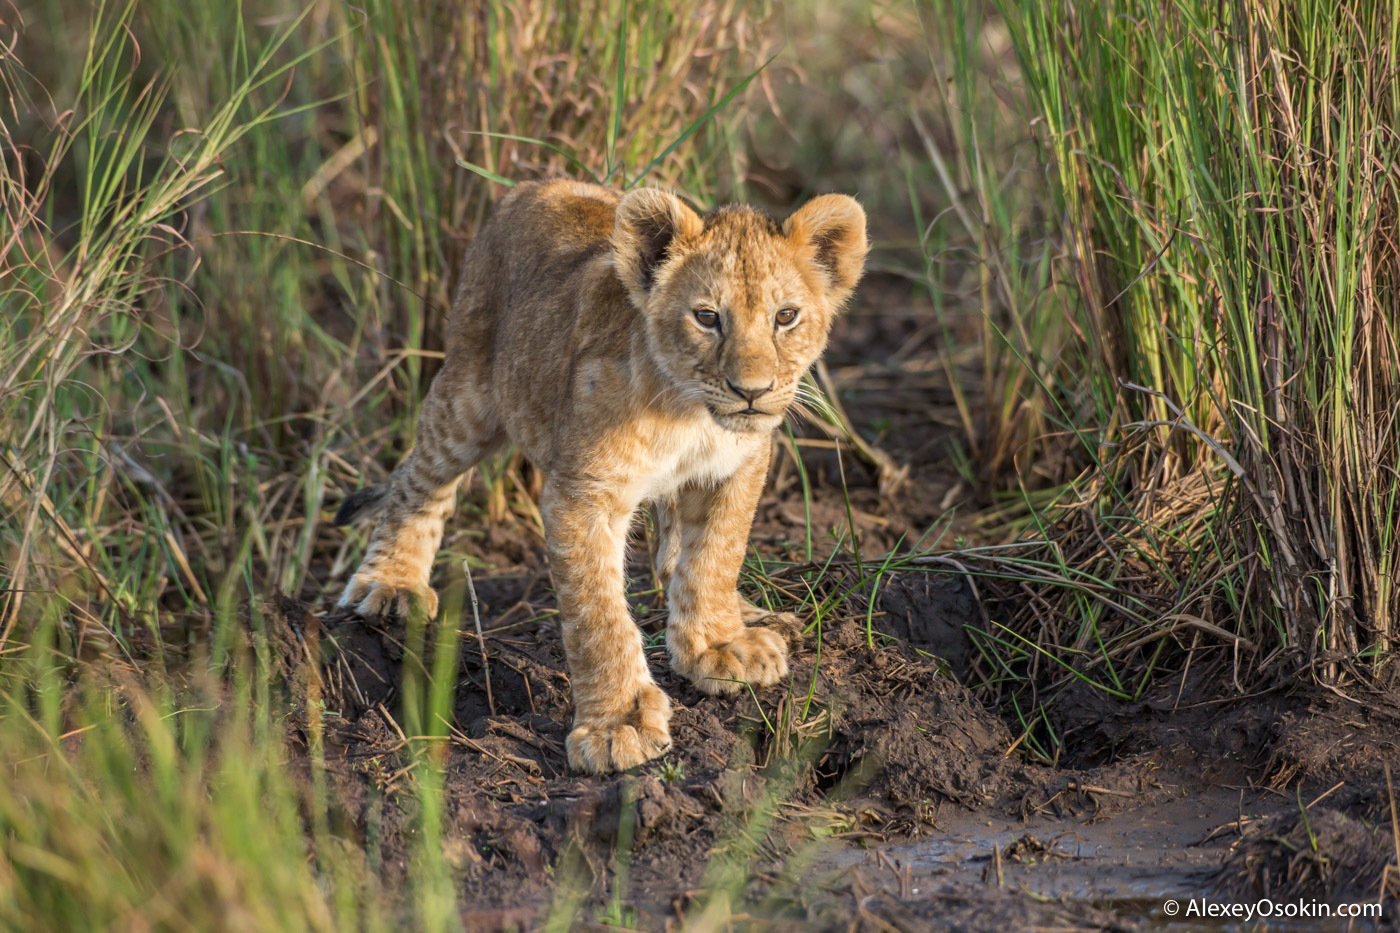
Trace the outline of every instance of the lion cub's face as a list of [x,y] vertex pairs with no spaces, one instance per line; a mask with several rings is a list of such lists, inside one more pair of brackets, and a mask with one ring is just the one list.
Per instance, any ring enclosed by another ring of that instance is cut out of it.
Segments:
[[826,194],[811,201],[781,225],[750,207],[728,207],[701,218],[668,192],[646,189],[629,193],[618,205],[613,241],[616,272],[647,321],[649,348],[655,360],[673,383],[667,394],[705,407],[722,427],[741,432],[774,430],[795,396],[800,378],[824,350],[832,322],[861,275],[867,250],[864,212],[850,196]]

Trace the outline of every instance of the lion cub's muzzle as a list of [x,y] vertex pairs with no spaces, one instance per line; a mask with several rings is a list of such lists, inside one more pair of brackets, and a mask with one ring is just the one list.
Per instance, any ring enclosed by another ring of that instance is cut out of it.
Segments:
[[725,383],[730,395],[740,400],[734,407],[725,409],[716,404],[709,405],[712,415],[721,426],[737,432],[757,432],[771,430],[781,419],[788,402],[773,391],[777,382],[770,380],[765,385],[747,384],[726,378]]

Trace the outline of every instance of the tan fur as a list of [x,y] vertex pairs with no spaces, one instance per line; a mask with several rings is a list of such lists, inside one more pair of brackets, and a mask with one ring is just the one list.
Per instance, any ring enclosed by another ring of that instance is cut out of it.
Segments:
[[[570,180],[521,184],[506,197],[470,248],[446,334],[446,361],[422,406],[416,446],[390,479],[366,556],[340,602],[366,616],[407,613],[415,603],[432,615],[437,609],[428,574],[462,475],[497,445],[512,440],[546,476],[541,505],[575,702],[574,726],[566,744],[571,765],[591,773],[630,768],[669,749],[669,701],[652,679],[625,597],[624,557],[629,525],[640,506],[655,502],[661,521],[660,570],[669,590],[668,648],[674,668],[711,694],[775,683],[787,675],[787,643],[779,627],[745,626],[767,615],[739,597],[737,581],[757,500],[767,476],[772,430],[779,425],[803,374],[824,349],[832,321],[860,278],[867,248],[864,213],[853,199],[839,195],[817,197],[781,225],[747,207],[730,207],[701,218],[668,192],[643,188],[626,195]],[[701,304],[720,313],[719,329],[705,329],[693,312]],[[799,310],[791,326],[779,326],[775,315],[787,306]]]

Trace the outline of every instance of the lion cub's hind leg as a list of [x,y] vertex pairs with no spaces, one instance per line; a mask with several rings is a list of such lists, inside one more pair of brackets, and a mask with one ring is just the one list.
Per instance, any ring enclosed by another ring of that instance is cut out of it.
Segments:
[[343,525],[371,511],[379,513],[364,559],[337,604],[370,619],[393,615],[404,620],[417,607],[430,618],[436,615],[439,599],[429,584],[432,563],[442,539],[445,522],[455,508],[456,491],[463,475],[480,461],[502,438],[498,425],[472,399],[470,391],[444,370],[435,380],[422,408],[415,446],[385,484],[358,491],[347,498],[335,520]]

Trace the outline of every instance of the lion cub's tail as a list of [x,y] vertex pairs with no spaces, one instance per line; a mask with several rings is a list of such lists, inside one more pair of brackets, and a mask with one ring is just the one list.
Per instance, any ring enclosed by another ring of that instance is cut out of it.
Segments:
[[362,488],[352,493],[341,502],[332,523],[337,527],[346,525],[363,518],[369,517],[382,507],[389,491],[389,483],[379,483]]

